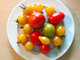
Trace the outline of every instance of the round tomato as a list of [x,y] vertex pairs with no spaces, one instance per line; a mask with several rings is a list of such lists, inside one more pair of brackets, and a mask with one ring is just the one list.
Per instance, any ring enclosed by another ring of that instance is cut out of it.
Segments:
[[55,12],[55,8],[51,6],[46,6],[45,10],[47,15],[50,15]]
[[65,17],[64,13],[60,12],[56,12],[52,14],[49,16],[49,21],[50,23],[55,25],[58,24],[63,21],[64,17]]
[[36,32],[31,33],[30,37],[33,44],[37,46],[40,46],[41,44],[40,39],[39,41],[39,36],[41,36],[41,35],[38,31],[34,31]]
[[50,46],[49,45],[45,45],[43,43],[40,47],[41,50],[39,51],[44,54],[48,54],[50,50]]
[[29,38],[25,35],[27,34],[22,33],[18,35],[17,40],[18,45],[19,43],[24,44],[25,44],[28,39]]
[[23,10],[23,14],[28,15],[30,15],[33,11],[33,7],[29,5],[26,5],[24,9]]
[[34,49],[32,48],[34,47],[32,42],[29,41],[25,43],[25,49],[30,51],[30,50]]
[[45,20],[45,17],[42,13],[34,12],[30,15],[29,19],[29,23],[31,27],[37,29],[41,28],[44,24]]
[[60,46],[62,43],[62,39],[60,37],[56,36],[54,36],[52,40],[54,46]]
[[49,24],[45,24],[43,28],[43,34],[46,36],[51,38],[52,37],[55,35],[55,29],[54,25],[47,23]]
[[32,28],[29,24],[25,24],[23,27],[23,32],[26,34],[31,34],[33,29]]
[[35,4],[34,4],[33,8],[35,12],[40,12],[44,9],[43,8],[42,4],[38,3],[37,3]]
[[22,14],[23,15],[19,15],[17,18],[19,24],[22,25],[26,24],[27,23],[27,19],[26,15]]
[[61,36],[65,35],[66,31],[64,27],[65,26],[59,25],[56,27],[56,34],[57,36]]

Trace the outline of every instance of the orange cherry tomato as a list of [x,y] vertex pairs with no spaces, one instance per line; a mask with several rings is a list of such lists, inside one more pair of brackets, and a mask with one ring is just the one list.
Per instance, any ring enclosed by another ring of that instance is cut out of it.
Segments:
[[56,34],[57,36],[61,36],[65,35],[66,30],[65,30],[64,26],[60,25],[59,24],[56,28]]
[[33,8],[35,12],[41,12],[43,9],[43,5],[39,3],[35,3],[37,4],[34,4]]
[[22,25],[26,24],[27,22],[27,18],[23,13],[21,16],[20,14],[17,18],[19,24]]
[[27,5],[26,5],[24,10],[23,8],[23,14],[28,15],[30,15],[33,11],[33,7],[29,5]]
[[52,40],[53,45],[56,46],[60,46],[62,43],[62,39],[60,37],[56,36],[54,36]]
[[26,42],[25,47],[25,49],[30,51],[31,50],[32,50],[34,46],[32,42],[31,41],[27,41],[29,42]]
[[25,44],[27,42],[28,38],[26,35],[27,34],[22,33],[18,35],[17,39],[17,43]]
[[47,15],[49,16],[50,15],[55,12],[55,8],[52,6],[46,6],[45,10]]
[[23,32],[26,34],[31,34],[33,30],[31,26],[29,24],[25,24],[23,27]]

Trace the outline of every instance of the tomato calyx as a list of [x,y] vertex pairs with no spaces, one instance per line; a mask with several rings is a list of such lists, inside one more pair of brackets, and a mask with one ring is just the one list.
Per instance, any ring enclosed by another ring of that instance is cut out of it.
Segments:
[[24,4],[23,3],[21,7],[20,5],[20,8],[25,10],[26,8]]
[[32,32],[34,32],[34,29],[32,29]]
[[17,20],[14,22],[19,23],[19,21]]
[[49,23],[49,19],[48,18],[47,23]]
[[41,24],[43,24],[43,21],[41,21]]
[[22,25],[17,28],[23,29],[22,28],[24,27]]
[[18,46],[19,44],[20,42],[21,44],[21,41],[17,41]]
[[38,49],[41,50],[41,48]]
[[42,14],[45,12],[41,11]]
[[61,49],[61,46],[57,46],[58,49]]
[[67,36],[64,35],[60,37],[64,38]]

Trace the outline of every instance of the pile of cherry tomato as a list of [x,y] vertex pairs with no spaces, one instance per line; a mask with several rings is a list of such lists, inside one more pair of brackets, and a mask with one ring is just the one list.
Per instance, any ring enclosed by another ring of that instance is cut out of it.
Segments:
[[[50,46],[49,45],[51,41],[55,47],[60,46],[62,44],[62,40],[61,36],[65,35],[65,31],[66,33],[64,26],[59,24],[60,23],[64,20],[65,14],[62,12],[58,12],[54,10],[56,9],[52,6],[48,6],[44,7],[43,5],[39,3],[35,3],[34,6],[26,5],[24,7],[24,5],[20,7],[23,9],[23,14],[19,15],[17,18],[18,24],[24,27],[22,28],[23,32],[24,33],[20,33],[17,38],[17,42],[19,45],[19,43],[24,45],[25,49],[30,51],[33,50],[34,46],[39,46],[40,48],[40,52],[44,54],[48,54],[50,50]],[[45,24],[44,23],[46,22],[45,17],[42,12],[44,8],[47,15],[48,19],[47,19],[49,22]],[[41,32],[41,33],[37,30],[39,30],[42,29]],[[30,40],[28,40],[29,37],[27,35],[31,36],[30,37]],[[53,40],[50,40],[51,39]]]

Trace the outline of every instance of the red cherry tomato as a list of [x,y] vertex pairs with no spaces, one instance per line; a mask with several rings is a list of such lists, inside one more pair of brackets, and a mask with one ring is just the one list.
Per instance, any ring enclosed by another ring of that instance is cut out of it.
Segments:
[[39,51],[44,54],[48,54],[49,50],[50,52],[50,47],[51,46],[47,45],[42,44],[40,47],[41,50]]
[[42,35],[37,31],[33,32],[30,36],[31,40],[34,45],[39,46],[41,45],[41,43],[39,39],[39,35],[40,36]]
[[65,17],[64,13],[60,12],[56,12],[52,14],[49,16],[49,21],[50,23],[55,25],[58,24],[63,21],[64,17]]
[[41,28],[44,24],[45,20],[45,16],[41,13],[37,12],[33,12],[30,16],[29,19],[29,23],[31,27],[37,29]]

